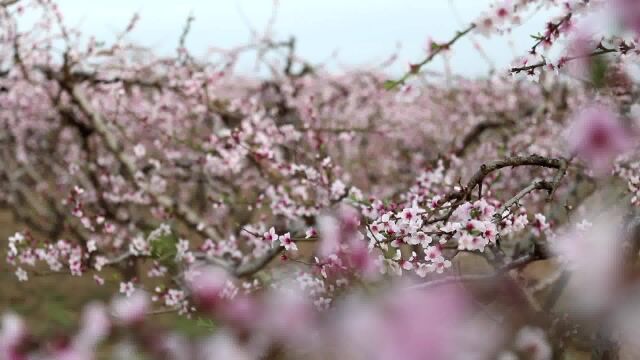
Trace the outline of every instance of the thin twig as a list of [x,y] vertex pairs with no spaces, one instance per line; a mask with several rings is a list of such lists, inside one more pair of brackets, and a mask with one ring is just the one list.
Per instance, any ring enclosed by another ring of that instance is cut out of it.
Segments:
[[554,306],[557,302],[564,289],[568,283],[570,276],[569,272],[563,271],[558,278],[554,283],[549,294],[546,299],[543,305],[543,310],[547,312],[551,311]]
[[495,272],[488,274],[470,274],[455,276],[450,276],[407,287],[406,289],[409,290],[423,289],[437,287],[454,283],[463,282],[467,282],[487,280],[492,280],[497,278],[514,269],[520,268],[537,259],[534,255],[529,254],[521,257],[501,267]]
[[425,59],[420,62],[416,64],[411,64],[411,70],[403,75],[400,79],[396,80],[392,80],[386,83],[385,82],[385,87],[390,90],[394,88],[399,85],[404,84],[406,80],[420,71],[422,67],[430,62],[439,54],[443,51],[447,50],[459,40],[473,30],[476,26],[475,24],[471,24],[465,29],[456,33],[454,37],[447,42],[443,44],[434,44],[434,49]]
[[494,161],[481,165],[481,169],[474,174],[465,189],[465,199],[470,200],[473,189],[480,184],[485,177],[492,172],[507,167],[536,166],[559,169],[563,163],[561,159],[543,157],[538,155],[531,155],[527,156],[516,156]]
[[[600,49],[588,54],[582,55],[563,58],[562,62],[566,63],[574,60],[595,57],[606,54],[620,52],[616,49]],[[546,66],[549,63],[545,60],[540,61],[540,62],[530,65],[518,67],[514,67],[509,70],[513,73],[517,73],[524,72],[533,73],[533,70]]]
[[478,140],[482,134],[486,131],[503,127],[508,125],[512,125],[514,123],[511,121],[490,120],[492,121],[484,121],[477,124],[465,135],[459,147],[454,150],[454,154],[458,157],[463,156],[470,146]]
[[556,23],[549,23],[550,26],[548,26],[547,35],[541,37],[531,48],[530,53],[535,54],[538,46],[545,42],[551,42],[553,35],[558,32],[559,28],[566,22],[570,21],[573,14],[571,12],[566,15],[559,21]]
[[516,204],[523,198],[528,194],[536,190],[547,190],[550,194],[554,188],[554,184],[544,180],[536,180],[529,185],[523,189],[510,199],[503,204],[496,212],[494,216],[494,221],[499,222],[503,220],[502,214],[506,211],[512,206]]
[[7,7],[15,4],[19,2],[21,0],[3,0],[1,1],[0,2],[0,7]]

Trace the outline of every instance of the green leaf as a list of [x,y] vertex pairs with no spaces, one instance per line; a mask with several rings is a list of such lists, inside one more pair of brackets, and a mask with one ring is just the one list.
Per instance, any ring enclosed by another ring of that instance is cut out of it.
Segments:
[[197,326],[199,327],[208,329],[213,330],[215,327],[214,321],[210,319],[206,319],[198,317],[197,322]]
[[531,35],[529,36],[535,40],[543,40],[544,38],[544,36],[542,34],[538,33],[539,34]]
[[204,318],[198,317],[194,319],[187,318],[183,316],[178,316],[173,322],[174,328],[179,332],[185,335],[193,337],[207,336],[216,330],[216,326],[213,320]]
[[151,248],[151,254],[153,258],[157,260],[161,263],[166,266],[172,264],[175,257],[177,253],[177,247],[178,239],[176,235],[172,231],[172,233],[165,235],[159,237],[150,242]]
[[605,84],[605,80],[608,64],[605,58],[601,57],[593,57],[591,64],[591,79],[594,87],[599,88],[603,87]]
[[384,86],[383,84],[385,90],[391,90],[396,87],[399,83],[398,81],[392,80],[388,80],[384,82]]
[[55,301],[47,302],[46,309],[47,307],[47,313],[51,321],[65,328],[71,327],[74,322],[74,314],[69,310],[65,307],[63,303]]

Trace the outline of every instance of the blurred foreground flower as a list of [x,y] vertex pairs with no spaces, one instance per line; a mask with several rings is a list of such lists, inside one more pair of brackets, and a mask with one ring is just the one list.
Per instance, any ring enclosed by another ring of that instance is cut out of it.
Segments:
[[112,313],[116,320],[117,320],[126,326],[134,325],[143,321],[146,316],[149,309],[150,303],[149,296],[143,291],[137,290],[130,296],[120,296],[114,299],[111,306]]
[[230,278],[226,271],[218,267],[210,266],[206,267],[191,269],[188,274],[187,279],[190,290],[191,289],[194,300],[202,310],[208,311],[214,309],[221,299],[221,295],[227,282]]
[[567,132],[567,138],[569,146],[571,152],[576,155],[582,160],[593,170],[596,175],[601,176],[606,175],[613,167],[613,163],[616,157],[620,155],[631,147],[631,137],[628,132],[622,125],[618,116],[612,109],[604,106],[592,106],[579,112],[573,121]]
[[571,282],[569,286],[573,301],[571,305],[573,309],[589,315],[602,310],[613,302],[619,294],[618,289],[622,274],[622,235],[620,231],[621,211],[614,209],[608,209],[606,214],[595,217],[589,221],[582,221],[568,229],[566,233],[552,240],[551,246],[560,259],[561,264],[571,275]]
[[460,337],[460,330],[468,319],[470,307],[464,294],[455,286],[424,290],[405,290],[398,288],[391,288],[385,295],[378,299],[369,299],[356,296],[350,299],[341,307],[337,309],[327,331],[327,336],[325,340],[329,340],[333,350],[339,353],[338,358],[391,360],[392,359],[452,359],[463,346],[458,341]]
[[621,22],[623,26],[637,33],[640,33],[640,3],[636,0],[612,0],[613,9],[615,13]]
[[21,360],[27,358],[21,352],[20,346],[26,338],[27,334],[26,326],[20,317],[13,313],[5,313],[2,318],[0,330],[0,358],[10,360]]

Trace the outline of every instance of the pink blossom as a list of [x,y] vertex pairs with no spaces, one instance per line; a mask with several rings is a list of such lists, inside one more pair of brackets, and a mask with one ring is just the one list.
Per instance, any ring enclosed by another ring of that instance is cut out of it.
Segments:
[[552,241],[552,248],[559,258],[564,268],[572,274],[572,281],[571,294],[576,296],[572,306],[588,313],[596,312],[606,308],[615,297],[621,276],[622,246],[622,235],[618,226],[621,217],[621,210],[615,209],[607,209],[607,214],[591,217],[588,222],[584,220],[568,229]]
[[282,246],[288,251],[296,251],[299,249],[298,248],[296,244],[291,238],[291,237],[290,233],[286,233],[278,238]]
[[631,138],[628,132],[621,124],[619,118],[613,110],[604,106],[592,106],[579,112],[575,117],[570,127],[567,132],[567,137],[569,149],[581,159],[598,175],[604,175],[612,169],[615,158],[630,148],[631,144]]
[[219,305],[227,282],[230,278],[229,274],[223,269],[219,267],[209,266],[201,268],[195,268],[190,270],[190,274],[187,280],[193,296],[197,304],[205,311],[213,310],[218,305]]
[[86,349],[92,349],[103,339],[107,336],[111,328],[111,324],[106,307],[101,303],[93,302],[86,305],[83,310],[80,329],[74,341],[76,347]]
[[409,291],[393,294],[384,305],[385,317],[383,328],[383,340],[376,358],[381,359],[448,359],[455,346],[453,339],[454,335],[464,314],[465,303],[459,292],[448,288],[442,288],[435,291]]
[[78,348],[72,345],[67,345],[66,347],[56,350],[50,355],[52,360],[89,360],[94,359],[93,352],[92,350],[88,350],[83,348]]
[[542,329],[528,326],[521,329],[517,334],[515,340],[515,347],[520,351],[528,355],[531,360],[550,360],[552,357],[552,349],[550,344],[547,339],[546,335]]
[[324,215],[317,219],[317,225],[320,238],[320,244],[318,250],[319,255],[323,257],[330,255],[337,251],[341,241],[340,226],[339,222],[334,216]]
[[27,334],[26,326],[23,321],[18,315],[9,312],[3,315],[0,330],[0,357],[9,360],[23,360],[27,358],[20,352],[19,348],[22,342],[26,340]]
[[465,316],[467,305],[462,293],[453,288],[446,287],[427,291],[411,291],[396,289],[389,290],[382,299],[372,302],[362,298],[351,298],[337,314],[330,330],[335,336],[334,342],[344,358],[389,360],[394,359],[434,359],[434,360],[455,358],[457,332]]
[[307,239],[318,236],[317,235],[317,232],[315,228],[311,227],[312,228],[308,228],[305,233],[305,238]]
[[575,28],[570,31],[566,49],[563,51],[563,55],[558,59],[556,63],[558,70],[565,69],[571,76],[588,81],[591,80],[592,73],[591,69],[594,59],[589,55],[597,49],[598,43],[596,39],[597,35],[593,28],[596,24],[592,22],[586,22]]
[[615,12],[618,17],[624,26],[628,28],[637,33],[640,33],[640,2],[633,0],[612,0]]
[[135,287],[133,283],[131,282],[122,282],[120,283],[120,287],[119,289],[120,293],[124,294],[128,297],[130,297],[135,291]]
[[210,337],[203,340],[199,346],[197,359],[210,359],[212,355],[218,358],[224,359],[245,360],[252,360],[257,358],[231,334],[225,331],[216,331],[216,333]]
[[293,283],[287,282],[281,287],[270,291],[266,296],[261,317],[257,319],[259,329],[266,335],[270,337],[283,342],[295,348],[308,345],[312,335],[313,329],[317,327],[315,313],[313,306],[308,296]]
[[[252,34],[250,42],[231,49],[212,48],[210,56],[194,58],[182,43],[175,54],[158,54],[127,36],[137,18],[112,42],[100,42],[65,24],[61,8],[51,1],[0,1],[0,49],[6,55],[0,63],[0,206],[9,208],[25,228],[8,239],[6,253],[10,281],[24,281],[46,273],[84,277],[88,286],[117,293],[109,307],[93,302],[84,308],[75,334],[58,333],[30,338],[21,319],[8,312],[0,329],[0,359],[92,360],[101,342],[118,357],[197,359],[317,358],[338,359],[508,359],[520,356],[542,360],[552,356],[546,332],[571,342],[574,331],[585,338],[621,306],[634,302],[637,272],[622,256],[637,250],[618,224],[637,210],[584,218],[601,196],[609,203],[619,199],[598,187],[614,183],[616,192],[629,192],[632,206],[640,205],[640,156],[630,150],[632,134],[624,125],[638,114],[637,88],[623,72],[639,60],[637,6],[632,0],[498,0],[445,40],[429,43],[427,53],[410,60],[407,74],[386,73],[400,54],[393,54],[384,64],[334,70],[335,66],[302,58],[293,42],[282,41],[272,31]],[[530,54],[516,60],[515,71],[540,82],[535,85],[507,75],[508,70],[475,35],[518,35],[517,26],[532,13],[552,14],[532,38],[513,39]],[[216,328],[211,337],[194,339],[168,332],[148,316],[166,311]],[[572,273],[565,291],[570,317],[554,308],[544,313],[517,294],[541,296],[566,273]],[[454,68],[457,49],[470,38],[477,55],[493,68],[490,76],[467,77]],[[573,21],[588,21],[608,6],[623,27],[604,32],[590,24],[574,29]],[[546,278],[529,281],[530,269],[550,262],[555,271]],[[260,71],[246,75],[238,59],[256,53]],[[567,172],[547,168],[562,156],[568,142],[571,155]],[[556,141],[570,112],[577,113],[565,142]],[[567,49],[551,49],[564,35],[569,35]],[[305,229],[306,244],[318,248],[295,250]],[[491,274],[468,262],[474,259],[491,266]],[[616,177],[594,182],[590,175],[608,173]],[[595,186],[598,197],[594,202],[585,197]],[[557,76],[563,68],[576,79]],[[547,187],[552,181],[558,190],[552,195]],[[535,322],[542,314],[554,321]],[[389,84],[402,85],[395,91],[387,90]],[[54,277],[31,282],[29,288]],[[28,10],[29,22],[19,18]],[[141,289],[154,289],[151,297]]]
[[279,238],[276,232],[275,231],[274,227],[271,227],[267,233],[266,231],[263,235],[263,237],[267,242],[272,243]]
[[145,319],[150,304],[148,295],[144,291],[136,290],[129,296],[120,296],[114,299],[111,304],[111,312],[115,319],[119,321],[122,325],[127,326],[135,325],[141,322]]

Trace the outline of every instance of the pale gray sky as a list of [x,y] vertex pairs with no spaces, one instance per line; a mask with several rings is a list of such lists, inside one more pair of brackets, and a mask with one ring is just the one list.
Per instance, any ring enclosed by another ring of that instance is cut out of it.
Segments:
[[[420,60],[428,36],[440,41],[448,39],[490,4],[491,0],[281,0],[274,31],[284,39],[293,34],[297,37],[300,55],[313,61],[321,61],[328,58],[335,50],[339,51],[336,66],[370,64],[384,60],[401,44],[400,59],[392,71],[404,70],[408,62]],[[264,27],[272,13],[272,0],[58,0],[68,24],[78,25],[87,33],[94,34],[99,39],[108,40],[115,33],[125,27],[133,12],[139,12],[142,18],[133,34],[133,40],[162,51],[174,51],[186,17],[192,12],[196,18],[186,45],[196,54],[203,54],[209,46],[228,47],[245,42],[249,37],[249,23],[260,30]],[[514,50],[509,44],[510,40],[519,39],[514,46],[518,53],[523,54],[532,41],[528,35],[544,29],[545,16],[537,13],[512,35],[490,40],[475,36],[483,45],[489,57],[499,66],[506,67],[514,54]],[[458,73],[469,75],[485,74],[488,68],[487,62],[481,59],[469,40],[464,40],[455,46],[455,54],[451,60],[453,69]],[[434,69],[442,70],[442,60],[430,65]]]

